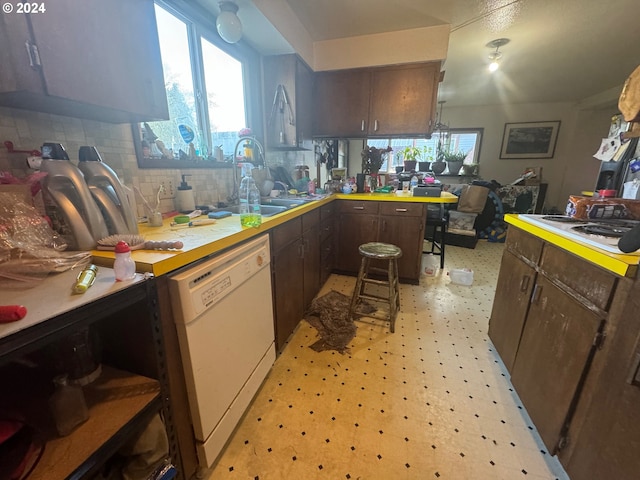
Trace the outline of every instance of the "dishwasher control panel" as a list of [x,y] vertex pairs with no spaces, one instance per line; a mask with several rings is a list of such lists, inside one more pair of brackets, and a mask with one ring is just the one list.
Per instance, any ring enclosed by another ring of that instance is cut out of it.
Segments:
[[251,241],[213,258],[196,264],[180,273],[170,277],[169,285],[173,306],[180,305],[179,309],[174,308],[174,315],[176,322],[186,323],[193,320],[225,298],[229,294],[261,270],[270,266],[270,253],[268,237],[266,235]]

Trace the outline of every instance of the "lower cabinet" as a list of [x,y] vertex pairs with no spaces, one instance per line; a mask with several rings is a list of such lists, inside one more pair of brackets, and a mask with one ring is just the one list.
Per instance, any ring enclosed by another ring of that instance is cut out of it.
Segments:
[[303,317],[305,310],[310,304],[320,287],[320,211],[316,209],[289,221],[273,229],[271,233],[271,245],[276,345],[277,350],[281,351],[287,340]]
[[508,371],[513,374],[513,368],[522,333],[529,308],[529,303],[537,273],[535,269],[507,250],[503,254],[493,307],[489,325],[489,335],[502,359]]
[[[621,453],[612,454],[612,458],[600,461],[595,450],[589,448],[591,441],[602,446],[599,435],[604,435],[609,427],[602,424],[601,417],[615,410],[616,400],[607,393],[612,388],[611,379],[621,376],[610,363],[616,360],[620,369],[628,372],[632,370],[632,345],[621,326],[627,323],[630,316],[637,317],[637,310],[627,306],[634,280],[618,276],[594,264],[511,225],[509,229],[489,325],[489,335],[511,376],[513,385],[549,452],[558,455],[564,466],[572,465],[582,473],[578,477],[568,468],[571,479],[609,478],[630,479],[636,477],[620,475],[605,475],[608,463],[623,455],[628,462],[634,456]],[[590,476],[589,471],[577,466],[572,459],[577,458],[586,459],[584,451],[591,451],[590,463],[598,463],[602,474]],[[640,395],[618,378],[614,387],[620,394],[629,392],[640,400]],[[626,338],[626,353],[622,357],[610,341],[623,342],[621,335]],[[626,435],[636,440],[636,450],[640,445],[640,433]],[[600,403],[594,408],[594,398],[599,395]],[[640,467],[640,462],[634,461],[635,471]],[[600,426],[597,431],[592,428],[592,422]],[[622,470],[631,471],[626,462]],[[610,375],[602,374],[609,367]]]
[[597,336],[603,323],[603,318],[589,310],[586,306],[579,303],[542,276],[537,280],[531,300],[531,304],[513,368],[511,380],[545,444],[551,453],[562,447],[565,422],[570,421],[570,409],[579,392],[578,387],[591,362],[591,356],[595,353]]
[[335,201],[324,205],[320,209],[320,287],[324,284],[334,269],[335,263],[335,246],[336,236],[334,235],[335,227]]
[[342,272],[354,275],[358,273],[361,260],[358,248],[361,244],[371,242],[381,242],[394,244],[402,250],[403,255],[398,262],[400,280],[411,283],[419,283],[423,239],[426,216],[425,207],[423,203],[362,201],[340,200],[338,204],[338,213],[337,228],[338,232],[336,270]]

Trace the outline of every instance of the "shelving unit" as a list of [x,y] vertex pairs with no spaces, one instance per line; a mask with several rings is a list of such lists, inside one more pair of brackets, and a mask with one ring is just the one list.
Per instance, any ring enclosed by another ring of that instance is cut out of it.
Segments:
[[[166,378],[163,339],[159,320],[155,279],[138,274],[132,282],[116,282],[111,269],[100,267],[96,282],[84,295],[71,295],[71,288],[77,275],[77,270],[52,275],[34,288],[11,291],[4,288],[0,294],[0,305],[19,304],[26,306],[28,312],[25,318],[14,323],[0,324],[0,381],[5,387],[0,394],[0,410],[6,415],[13,413],[33,427],[46,442],[44,452],[29,479],[80,479],[93,475],[135,434],[142,430],[156,414],[161,413],[169,440],[169,457],[180,473]],[[56,342],[88,326],[100,337],[102,372],[98,379],[83,388],[90,418],[66,437],[58,437],[47,405],[53,389],[51,379],[54,373]]]

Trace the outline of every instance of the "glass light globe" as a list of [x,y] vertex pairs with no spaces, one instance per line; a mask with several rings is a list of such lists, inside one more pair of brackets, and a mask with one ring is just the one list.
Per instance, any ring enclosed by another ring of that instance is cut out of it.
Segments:
[[229,11],[221,11],[216,20],[216,27],[222,39],[229,43],[236,43],[242,38],[242,24],[237,15]]
[[499,68],[499,63],[496,61],[495,61],[491,63],[488,68],[490,72],[494,72],[498,70]]

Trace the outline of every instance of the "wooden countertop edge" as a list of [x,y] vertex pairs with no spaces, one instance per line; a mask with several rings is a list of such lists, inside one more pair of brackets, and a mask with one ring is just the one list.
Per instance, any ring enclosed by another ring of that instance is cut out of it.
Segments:
[[[163,275],[206,257],[223,251],[245,241],[262,234],[268,233],[273,228],[315,209],[337,200],[366,201],[379,201],[425,203],[457,203],[458,197],[448,192],[443,192],[441,197],[418,197],[390,194],[334,194],[322,199],[304,204],[298,207],[288,210],[282,214],[271,217],[264,217],[261,227],[244,229],[240,227],[238,219],[237,231],[188,250],[176,251],[153,252],[154,257],[164,257],[157,260],[149,260],[150,251],[141,250],[132,252],[132,257],[136,263],[137,271],[143,273],[152,273],[156,276]],[[112,251],[105,251],[93,250],[93,263],[99,266],[112,267],[115,255]],[[170,232],[170,219],[165,219],[163,227],[158,230],[151,227],[141,226],[140,235]],[[233,219],[237,220],[238,216],[234,214]],[[214,224],[208,228],[215,228]],[[201,229],[206,227],[193,227]]]
[[635,277],[637,273],[640,257],[635,255],[613,254],[573,240],[571,240],[551,232],[543,228],[524,221],[519,219],[517,214],[505,214],[504,218],[505,222],[523,230],[554,245],[578,256],[596,265],[620,276],[629,277]]

